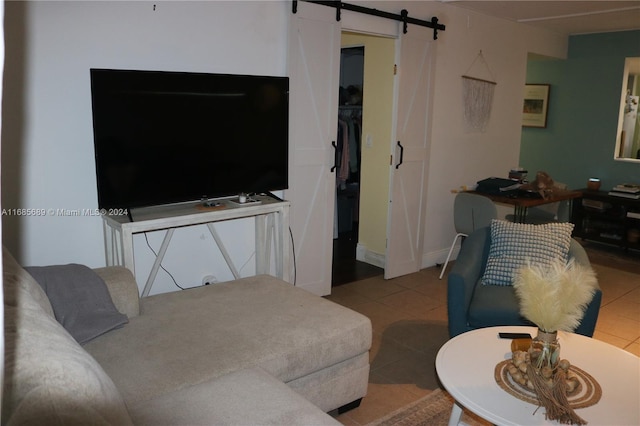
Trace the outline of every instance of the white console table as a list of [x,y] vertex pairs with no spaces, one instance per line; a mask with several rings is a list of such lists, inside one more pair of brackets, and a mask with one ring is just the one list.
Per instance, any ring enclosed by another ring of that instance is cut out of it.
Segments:
[[103,216],[106,262],[108,266],[117,265],[127,267],[135,276],[135,264],[133,244],[133,235],[150,231],[165,230],[165,236],[142,293],[142,297],[148,296],[175,229],[181,227],[199,225],[206,225],[235,278],[241,278],[213,224],[217,222],[251,217],[255,218],[256,274],[270,273],[271,253],[272,242],[274,247],[275,273],[278,278],[289,281],[290,264],[289,213],[290,202],[280,201],[268,196],[254,196],[253,199],[260,202],[241,204],[233,202],[231,198],[218,200],[220,205],[213,207],[202,207],[200,202],[184,203],[175,205],[136,209],[132,215],[133,222],[128,215],[111,216],[107,215]]

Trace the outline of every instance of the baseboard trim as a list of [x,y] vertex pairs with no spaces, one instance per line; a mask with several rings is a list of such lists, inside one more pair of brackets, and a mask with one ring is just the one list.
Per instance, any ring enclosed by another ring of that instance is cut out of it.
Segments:
[[[356,247],[356,259],[358,260],[384,269],[386,264],[386,256],[369,250],[364,246],[358,243]],[[423,254],[422,258],[421,269],[443,264],[445,262],[449,249],[448,248],[428,252]],[[456,259],[460,249],[460,245],[457,244],[452,253],[450,261],[452,261]]]
[[384,269],[386,264],[386,256],[369,250],[362,244],[358,243],[356,247],[356,260],[364,262]]
[[[442,265],[445,261],[448,253],[449,252],[449,248],[428,252],[423,254],[422,261],[422,269],[438,265]],[[456,259],[460,249],[460,245],[458,243],[454,248],[450,260],[450,262]]]
[[319,282],[315,282],[303,284],[296,284],[296,287],[303,289],[319,296],[326,296],[331,294],[331,286],[329,281],[329,287],[327,291],[327,284],[317,281]]

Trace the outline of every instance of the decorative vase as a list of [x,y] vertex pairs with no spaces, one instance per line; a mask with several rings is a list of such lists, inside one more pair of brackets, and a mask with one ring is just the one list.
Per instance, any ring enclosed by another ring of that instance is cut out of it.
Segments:
[[547,332],[541,329],[538,329],[537,337],[533,338],[529,350],[531,365],[537,369],[541,369],[544,367],[555,369],[560,359],[560,345],[557,336],[557,331]]
[[598,178],[589,178],[589,180],[587,182],[587,189],[591,191],[597,191],[600,189],[601,183],[600,179]]

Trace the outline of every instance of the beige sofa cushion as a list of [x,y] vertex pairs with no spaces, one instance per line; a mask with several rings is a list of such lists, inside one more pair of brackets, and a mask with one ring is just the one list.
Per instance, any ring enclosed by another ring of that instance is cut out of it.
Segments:
[[283,383],[262,370],[256,368],[237,371],[211,381],[188,387],[172,393],[132,405],[130,409],[132,419],[136,425],[160,426],[165,425],[215,425],[219,426],[258,425],[262,426],[271,425],[339,425],[341,424]]
[[[48,298],[41,286],[37,283],[33,277],[22,268],[8,250],[3,245],[3,273],[5,288],[9,282],[11,287],[21,288],[29,294],[30,298],[34,301],[49,315],[53,318],[55,318],[53,310]],[[5,303],[16,304],[17,302],[12,298],[18,293],[14,291],[8,293],[5,290]]]
[[102,366],[116,384],[127,404],[143,401],[218,377],[240,369],[258,367],[286,383],[367,353],[371,345],[371,323],[367,317],[270,276],[262,275],[213,285],[148,297],[141,300],[141,315],[131,319],[127,326],[110,332],[83,346]]
[[118,266],[112,266],[94,269],[94,272],[104,280],[116,309],[120,312],[126,315],[130,319],[139,315],[139,297],[138,288],[132,273],[124,267]]
[[3,256],[5,270],[3,275],[5,306],[5,370],[2,415],[2,422],[10,424],[40,424],[44,422],[49,425],[113,424],[126,425],[131,423],[127,410],[116,387],[100,366],[66,331],[54,318],[50,307],[43,301],[40,286],[28,277],[27,272],[17,270],[15,262],[6,251]]

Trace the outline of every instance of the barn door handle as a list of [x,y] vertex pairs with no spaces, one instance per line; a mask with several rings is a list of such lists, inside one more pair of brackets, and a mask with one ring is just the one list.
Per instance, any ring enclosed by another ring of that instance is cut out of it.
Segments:
[[399,142],[398,140],[397,145],[400,149],[400,158],[398,164],[397,163],[395,167],[397,170],[402,163],[403,163],[403,159],[404,147],[402,146],[400,140]]
[[335,141],[332,141],[331,143],[334,149],[334,164],[331,168],[331,172],[333,172],[336,170],[337,164],[337,146]]

